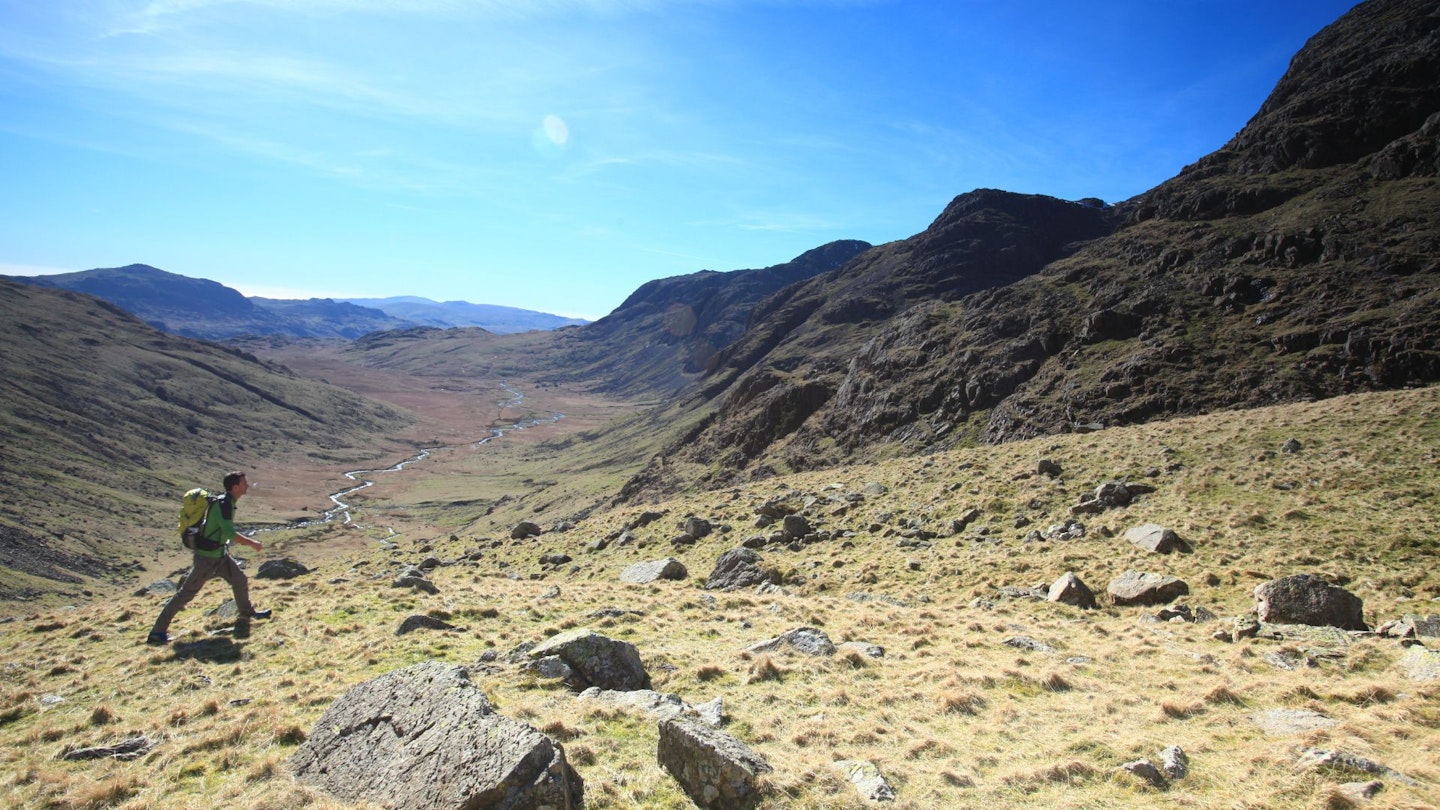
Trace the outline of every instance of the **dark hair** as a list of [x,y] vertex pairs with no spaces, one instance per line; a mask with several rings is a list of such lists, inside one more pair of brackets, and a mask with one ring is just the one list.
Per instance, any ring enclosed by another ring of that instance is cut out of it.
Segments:
[[230,489],[246,478],[245,473],[238,471],[227,473],[222,482],[224,490],[228,493]]

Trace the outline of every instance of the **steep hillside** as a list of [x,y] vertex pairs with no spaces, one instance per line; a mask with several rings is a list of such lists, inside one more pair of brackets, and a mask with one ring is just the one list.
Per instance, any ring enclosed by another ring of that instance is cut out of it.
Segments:
[[[835,274],[777,295],[757,307],[753,327],[728,350],[704,389],[712,415],[705,426],[676,443],[626,490],[631,497],[839,463],[858,454],[902,454],[979,442],[991,443],[1107,425],[1440,381],[1440,14],[1430,2],[1379,0],[1358,7],[1307,43],[1258,115],[1230,143],[1153,191],[1110,210],[984,191],[961,196],[924,234],[875,250]],[[915,277],[962,278],[967,283],[896,296]],[[863,332],[840,327],[851,321],[869,324]]]
[[304,380],[241,352],[161,333],[111,304],[86,295],[0,280],[0,433],[6,438],[0,445],[0,599],[37,595],[106,571],[117,571],[152,548],[153,543],[136,544],[141,537],[158,540],[174,518],[177,493],[197,484],[215,485],[222,472],[268,460],[337,462],[372,457],[381,449],[380,438],[407,424],[405,414],[328,385]]

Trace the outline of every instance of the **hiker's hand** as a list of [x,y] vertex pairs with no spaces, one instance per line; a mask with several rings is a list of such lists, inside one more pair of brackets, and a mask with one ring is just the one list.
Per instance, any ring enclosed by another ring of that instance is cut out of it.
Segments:
[[257,551],[263,550],[263,544],[247,536],[237,534],[236,540],[249,547]]

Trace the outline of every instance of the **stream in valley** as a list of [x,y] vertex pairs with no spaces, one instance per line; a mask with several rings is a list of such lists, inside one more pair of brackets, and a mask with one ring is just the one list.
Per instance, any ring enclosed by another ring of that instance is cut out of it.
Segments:
[[[548,422],[554,422],[564,418],[564,414],[560,412],[549,412],[551,416],[526,419],[505,427],[490,429],[487,436],[460,444],[420,449],[416,454],[392,466],[384,468],[356,470],[344,473],[345,477],[357,484],[327,496],[334,506],[317,518],[295,521],[279,526],[256,529],[252,534],[288,529],[302,528],[319,524],[329,523],[343,518],[342,523],[347,525],[351,523],[351,505],[345,499],[355,493],[373,486],[376,482],[371,476],[402,471],[408,467],[426,460],[433,452],[460,447],[472,449],[478,448],[509,433]],[[502,409],[519,407],[525,399],[523,394],[506,383],[500,385],[511,397],[496,404]]]

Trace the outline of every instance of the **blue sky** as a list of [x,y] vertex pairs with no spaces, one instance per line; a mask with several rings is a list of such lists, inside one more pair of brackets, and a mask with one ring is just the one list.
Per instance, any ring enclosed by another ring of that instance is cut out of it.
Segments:
[[504,305],[591,318],[604,315],[644,281],[684,273],[770,266],[834,239],[895,240],[923,231],[952,197],[978,187],[1118,201],[1148,190],[1230,138],[1253,115],[1304,41],[1354,5],[1348,0],[947,0],[56,0],[0,0],[0,273],[25,275],[144,263],[183,275],[214,279],[252,295],[292,298],[410,295]]

